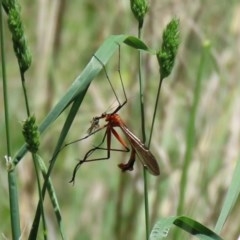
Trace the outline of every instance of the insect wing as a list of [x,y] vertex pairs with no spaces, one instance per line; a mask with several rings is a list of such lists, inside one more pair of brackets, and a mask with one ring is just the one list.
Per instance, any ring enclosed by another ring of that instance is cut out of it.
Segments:
[[148,171],[153,175],[158,176],[156,175],[160,175],[160,171],[159,166],[157,162],[155,157],[153,155],[143,144],[125,125],[120,126],[127,137],[131,145],[135,150],[137,154],[143,165],[147,167]]
[[93,117],[92,122],[91,120],[91,125],[87,131],[88,134],[90,134],[94,132],[95,131],[100,128],[99,122],[99,118]]

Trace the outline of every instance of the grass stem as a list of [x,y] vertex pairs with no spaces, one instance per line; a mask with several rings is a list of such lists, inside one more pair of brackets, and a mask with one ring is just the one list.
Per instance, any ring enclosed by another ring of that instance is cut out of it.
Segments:
[[[143,88],[142,71],[142,62],[141,51],[139,51],[138,54],[138,67],[139,87],[139,96],[141,117],[141,121],[142,139],[143,143],[147,142],[146,141],[145,122],[144,100]],[[148,191],[148,185],[147,172],[145,167],[143,167],[144,185],[144,199],[145,219],[146,239],[148,239],[149,235],[149,210]],[[141,39],[142,32],[141,29],[142,29],[140,24],[139,23],[138,30],[138,38]]]
[[204,64],[206,60],[206,49],[203,49],[197,76],[196,83],[194,91],[194,96],[192,108],[190,113],[188,126],[186,134],[186,147],[185,158],[184,158],[182,174],[180,184],[180,195],[179,202],[177,210],[177,215],[181,215],[183,213],[185,198],[187,183],[187,177],[189,168],[192,158],[192,154],[195,142],[195,124],[197,111],[200,99],[201,89],[201,83],[202,77],[204,70]]
[[[19,239],[21,235],[20,224],[19,212],[18,193],[17,185],[14,166],[10,168],[12,169],[7,169],[8,171],[8,181],[9,193],[10,209],[12,232],[12,238],[15,239]],[[9,119],[8,98],[8,91],[6,75],[5,57],[4,38],[3,26],[2,7],[0,10],[0,33],[1,55],[2,68],[3,90],[4,103],[5,119],[6,138],[7,148],[7,164],[12,164],[11,159],[10,131],[9,124]],[[0,6],[2,6],[2,0],[0,0]]]
[[157,111],[157,108],[159,100],[160,93],[163,79],[164,78],[160,77],[159,85],[158,88],[157,95],[155,103],[154,111],[152,121],[151,127],[150,134],[148,142],[148,145],[147,145],[149,149],[151,143],[153,130],[155,122],[156,115]]

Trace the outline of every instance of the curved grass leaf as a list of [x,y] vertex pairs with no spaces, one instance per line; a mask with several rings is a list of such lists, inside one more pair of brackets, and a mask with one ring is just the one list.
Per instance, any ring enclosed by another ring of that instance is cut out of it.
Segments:
[[150,51],[150,50],[144,42],[143,42],[139,39],[133,36],[130,36],[124,40],[124,43],[134,48],[147,51],[151,52]]
[[[75,99],[79,97],[84,98],[86,91],[89,86],[91,82],[99,73],[102,69],[102,66],[97,59],[93,56],[82,72],[75,80],[69,88],[65,94],[59,101],[56,105],[49,113],[40,125],[39,129],[41,135],[59,116]],[[137,49],[148,51],[150,52],[150,49],[139,39],[132,36],[122,35],[113,35],[106,39],[94,55],[105,65],[109,61],[112,56],[118,49],[118,45],[124,43],[128,45]],[[14,157],[13,160],[15,166],[27,152],[26,145],[23,145]]]
[[[53,209],[54,209],[55,214],[59,228],[62,239],[64,239],[64,235],[63,231],[62,222],[61,212],[57,197],[55,191],[55,189],[52,184],[51,179],[46,181],[47,171],[47,170],[44,164],[43,164],[44,162],[39,155],[37,155],[40,167],[42,172],[45,179],[46,184],[46,188],[48,188],[48,191],[50,199],[51,202],[54,207]],[[42,199],[39,199],[39,211],[41,214],[40,204],[40,200]],[[45,191],[42,191],[42,198],[44,198]]]
[[[60,149],[62,145],[74,119],[77,113],[82,100],[81,98],[77,98],[74,102],[68,115],[64,124],[61,132],[52,158],[48,169],[47,172],[43,171],[44,177],[44,182],[42,190],[42,197],[44,200],[46,190],[47,188],[51,201],[52,205],[54,208],[56,219],[58,224],[62,239],[65,239],[64,234],[62,220],[59,205],[55,203],[57,203],[57,199],[54,198],[55,196],[51,182],[49,178],[55,164],[57,155],[56,153],[59,153],[59,149]],[[40,200],[39,200],[37,208],[34,219],[29,236],[29,240],[32,239],[36,239],[37,237],[38,230],[41,216],[41,205]],[[45,166],[41,166],[42,168]]]
[[177,226],[183,230],[196,237],[201,240],[222,240],[222,238],[215,233],[214,232],[198,222],[190,218],[183,216],[179,216],[181,217],[171,217],[162,219],[157,222],[153,228],[152,232],[151,232],[149,240],[158,240],[167,239],[167,234],[168,236],[169,231],[173,225],[173,224]]
[[240,159],[239,159],[236,166],[231,183],[230,187],[228,191],[219,217],[217,223],[215,227],[215,230],[218,234],[221,231],[227,218],[229,215],[233,207],[236,203],[240,193]]

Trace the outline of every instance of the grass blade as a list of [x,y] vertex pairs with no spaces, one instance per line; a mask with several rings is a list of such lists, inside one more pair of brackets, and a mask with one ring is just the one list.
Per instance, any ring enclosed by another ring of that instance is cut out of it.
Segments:
[[201,95],[202,82],[203,74],[205,66],[206,58],[208,55],[209,51],[209,47],[208,45],[203,47],[203,50],[198,71],[196,83],[194,91],[194,96],[192,108],[190,113],[188,126],[186,134],[186,145],[187,143],[186,149],[183,166],[182,174],[180,184],[180,197],[177,210],[177,215],[181,215],[183,213],[185,201],[185,197],[187,186],[189,168],[192,160],[192,153],[194,148],[195,142],[195,124],[197,113],[198,108]]
[[12,235],[13,239],[18,239],[20,235],[21,232],[20,229],[19,205],[18,198],[18,191],[17,187],[16,174],[14,170],[8,172],[8,182],[10,201],[10,209],[12,228]]
[[221,231],[233,207],[237,201],[240,191],[240,159],[239,159],[236,166],[233,176],[231,184],[228,191],[219,217],[217,223],[215,227],[215,230],[218,234]]
[[160,240],[165,239],[168,235],[170,228],[174,225],[196,237],[201,240],[222,240],[222,238],[212,231],[200,223],[190,218],[183,216],[179,216],[181,217],[172,217],[164,218],[158,221],[153,228],[152,232],[151,232],[149,240]]

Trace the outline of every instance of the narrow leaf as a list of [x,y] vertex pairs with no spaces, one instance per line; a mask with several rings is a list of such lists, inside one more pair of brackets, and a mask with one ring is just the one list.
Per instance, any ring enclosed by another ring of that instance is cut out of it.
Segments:
[[236,166],[233,176],[231,184],[226,196],[221,212],[216,225],[215,227],[215,231],[219,234],[223,227],[223,226],[226,221],[226,220],[229,215],[239,196],[240,190],[240,159],[239,159]]
[[131,36],[130,36],[123,42],[126,44],[134,48],[147,51],[151,51],[150,50],[144,42],[143,42],[139,39],[135,37]]
[[187,232],[201,240],[222,240],[222,238],[215,233],[214,232],[198,222],[190,218],[183,216],[179,216],[181,217],[172,217],[164,218],[158,221],[153,228],[151,233],[150,236],[149,240],[159,240],[166,239],[168,235],[170,229],[173,225],[173,224],[177,226],[181,229]]

